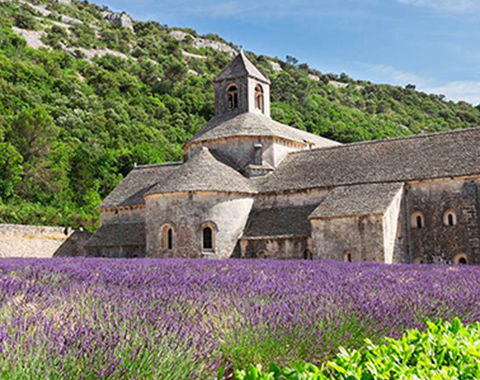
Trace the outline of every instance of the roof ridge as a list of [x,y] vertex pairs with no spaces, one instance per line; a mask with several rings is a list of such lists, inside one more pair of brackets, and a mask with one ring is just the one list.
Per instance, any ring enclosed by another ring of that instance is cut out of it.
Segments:
[[480,126],[475,127],[463,128],[460,129],[434,132],[430,133],[420,134],[398,137],[379,139],[374,140],[362,141],[347,143],[342,143],[338,145],[323,147],[319,147],[306,150],[296,151],[290,152],[289,155],[295,155],[309,152],[323,150],[321,151],[328,150],[346,148],[354,146],[367,145],[371,145],[389,142],[403,141],[407,140],[422,139],[437,136],[441,136],[450,134],[454,134],[465,133],[472,130],[480,130]]
[[139,165],[135,166],[132,170],[145,169],[157,167],[168,166],[177,166],[182,164],[184,162],[180,161],[175,161],[173,162],[161,163],[151,164]]

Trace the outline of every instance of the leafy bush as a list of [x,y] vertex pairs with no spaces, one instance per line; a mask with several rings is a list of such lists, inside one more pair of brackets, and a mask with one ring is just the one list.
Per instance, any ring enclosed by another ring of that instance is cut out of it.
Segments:
[[427,330],[423,332],[415,329],[407,331],[400,339],[385,338],[380,344],[376,345],[367,339],[365,348],[357,350],[347,350],[342,348],[335,358],[319,367],[312,364],[301,364],[285,369],[281,369],[275,365],[271,365],[268,372],[262,372],[261,366],[250,366],[247,371],[240,370],[235,372],[235,380],[271,380],[292,379],[316,380],[331,379],[348,380],[399,379],[435,379],[439,380],[456,379],[478,379],[480,375],[480,325],[479,321],[464,327],[459,319],[455,318],[452,322],[427,322],[428,326]]

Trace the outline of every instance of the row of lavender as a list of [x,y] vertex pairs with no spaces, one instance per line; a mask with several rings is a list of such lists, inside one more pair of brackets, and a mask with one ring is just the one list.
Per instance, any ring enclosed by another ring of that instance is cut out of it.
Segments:
[[319,363],[337,351],[339,345],[353,347],[361,345],[365,336],[375,340],[385,335],[399,337],[406,328],[422,328],[424,319],[451,319],[456,316],[467,322],[480,321],[480,267],[467,266],[411,266],[299,261],[239,260],[211,261],[171,259],[165,260],[76,259],[3,259],[0,263],[0,377],[17,378],[156,378],[169,379],[213,377],[219,367],[245,367],[249,364],[274,362],[286,365],[303,360]]

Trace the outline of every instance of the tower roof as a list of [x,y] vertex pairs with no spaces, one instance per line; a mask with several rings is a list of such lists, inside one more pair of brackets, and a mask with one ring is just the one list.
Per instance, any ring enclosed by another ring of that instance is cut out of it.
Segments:
[[270,84],[270,81],[252,64],[244,54],[243,49],[230,63],[215,79],[216,82],[244,76],[249,76],[254,78],[260,81],[265,83]]
[[166,193],[197,191],[232,192],[239,193],[256,193],[256,190],[251,182],[229,166],[217,161],[207,148],[203,147],[200,151],[196,153],[187,161],[176,169],[163,181],[154,186],[146,195]]
[[279,123],[264,115],[247,112],[236,115],[228,115],[216,117],[210,121],[199,130],[187,144],[218,139],[243,136],[268,137],[275,137],[307,144],[312,144],[318,147],[322,147],[336,145],[340,145],[340,143]]

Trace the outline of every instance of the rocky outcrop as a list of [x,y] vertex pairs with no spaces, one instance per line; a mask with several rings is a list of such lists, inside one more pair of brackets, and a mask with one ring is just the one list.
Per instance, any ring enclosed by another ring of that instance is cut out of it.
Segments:
[[189,36],[192,40],[191,45],[195,48],[199,49],[202,48],[210,48],[214,50],[228,53],[232,55],[236,54],[236,50],[227,44],[223,42],[211,40],[203,38],[198,38],[194,37],[187,33],[179,30],[170,31],[170,35],[174,38],[180,41],[184,41]]
[[201,59],[205,59],[208,57],[201,55],[195,54],[184,51],[182,51],[183,56],[187,57],[188,58]]
[[131,18],[124,12],[118,13],[120,12],[102,12],[102,17],[111,24],[114,25],[119,26],[126,29],[133,30],[133,23]]
[[269,60],[268,62],[270,65],[273,71],[277,72],[282,71],[282,68],[278,62],[272,61]]
[[34,49],[38,49],[43,47],[47,47],[47,45],[43,43],[42,39],[45,35],[45,31],[43,31],[27,30],[15,27],[12,27],[13,32],[20,36],[24,38],[28,46]]

